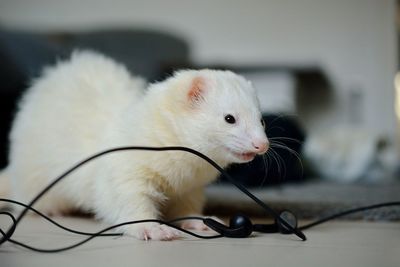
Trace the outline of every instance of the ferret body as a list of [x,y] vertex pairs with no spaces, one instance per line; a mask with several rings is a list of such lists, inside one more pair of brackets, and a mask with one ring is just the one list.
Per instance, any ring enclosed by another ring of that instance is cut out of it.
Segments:
[[[186,146],[206,154],[223,167],[235,162],[247,162],[268,149],[268,140],[264,131],[255,90],[247,80],[229,71],[202,70],[198,71],[188,70],[178,72],[163,82],[147,85],[142,79],[131,75],[122,65],[102,55],[88,51],[74,52],[71,59],[48,69],[33,84],[22,98],[10,135],[9,166],[3,171],[1,179],[9,179],[12,198],[27,203],[54,178],[79,161],[97,152],[114,147],[131,145],[146,146]],[[193,155],[179,151],[158,152],[142,151],[125,151],[104,156],[84,166],[63,180],[47,193],[35,206],[40,211],[50,214],[61,214],[78,209],[93,212],[98,218],[113,224],[126,221],[157,218],[166,219],[197,214],[201,214],[204,203],[203,187],[214,180],[218,173],[205,161]],[[123,231],[140,239],[168,240],[180,237],[178,232],[164,225],[148,223],[126,226]],[[197,223],[187,223],[184,228],[202,228]]]

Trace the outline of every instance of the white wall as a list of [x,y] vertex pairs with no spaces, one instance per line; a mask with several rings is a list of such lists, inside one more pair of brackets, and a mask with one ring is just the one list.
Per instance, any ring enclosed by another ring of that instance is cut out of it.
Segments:
[[360,124],[373,130],[394,136],[396,127],[394,111],[394,95],[393,80],[397,62],[395,17],[396,7],[395,0],[340,0],[334,1],[312,0],[264,0],[205,0],[201,1],[157,0],[138,1],[134,0],[98,0],[70,0],[66,1],[44,0],[0,0],[0,25],[15,28],[39,30],[82,30],[114,26],[155,27],[172,31],[187,38],[193,48],[193,58],[200,63],[211,63],[220,62],[249,65],[259,63],[320,64],[331,78],[336,89],[335,95],[337,102],[333,112],[318,118],[311,125],[318,127],[324,127],[339,123],[348,123],[349,111],[348,97],[350,88],[359,88],[362,93],[361,115]]

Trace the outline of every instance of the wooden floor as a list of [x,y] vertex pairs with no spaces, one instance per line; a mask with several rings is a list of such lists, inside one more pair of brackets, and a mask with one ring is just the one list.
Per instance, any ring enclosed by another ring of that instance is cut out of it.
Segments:
[[[294,236],[274,234],[255,235],[250,238],[242,239],[231,239],[225,238],[214,240],[201,240],[189,237],[179,241],[149,242],[135,240],[129,237],[99,237],[84,245],[71,251],[54,254],[47,254],[32,252],[9,243],[3,244],[0,248],[0,266],[4,267],[13,266],[55,266],[59,267],[66,266],[130,266],[239,266],[243,267],[252,266],[285,266],[289,267],[314,266],[363,266],[396,267],[400,266],[400,223],[342,222],[327,223],[306,231],[308,241],[304,242],[300,241]],[[12,238],[42,248],[56,248],[66,246],[82,239],[82,237],[61,230],[36,217],[25,218]],[[104,226],[91,219],[75,218],[55,218],[62,224],[81,230],[94,231],[100,229]],[[0,223],[2,230],[7,226],[8,219],[0,217]]]

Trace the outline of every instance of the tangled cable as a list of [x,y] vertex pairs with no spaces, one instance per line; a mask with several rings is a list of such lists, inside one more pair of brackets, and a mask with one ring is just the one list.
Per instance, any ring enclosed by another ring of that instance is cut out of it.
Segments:
[[[32,206],[47,192],[55,185],[71,173],[83,165],[97,158],[107,154],[120,151],[137,150],[160,151],[184,151],[195,155],[201,158],[207,162],[220,172],[225,178],[264,209],[268,213],[274,217],[276,222],[287,230],[287,233],[294,234],[304,241],[306,240],[306,236],[301,231],[307,229],[335,218],[356,212],[387,206],[394,206],[400,205],[400,202],[391,202],[362,207],[338,213],[316,221],[309,224],[298,227],[292,225],[283,218],[275,211],[251,193],[242,185],[236,181],[224,170],[215,162],[203,154],[195,150],[185,147],[173,146],[167,147],[127,146],[114,148],[97,153],[83,160],[59,176],[37,194],[30,203],[25,204],[15,200],[0,198],[0,202],[6,202],[24,207],[21,213],[16,217],[11,213],[6,211],[0,212],[0,215],[8,216],[13,221],[11,226],[7,231],[3,231],[0,227],[0,233],[2,237],[0,240],[0,246],[7,241],[16,245],[38,252],[45,252],[49,253],[60,252],[72,249],[84,244],[94,238],[100,236],[121,236],[123,233],[106,233],[109,231],[125,225],[153,222],[163,224],[198,238],[206,239],[219,238],[224,236],[223,234],[213,235],[200,235],[177,226],[174,223],[185,220],[202,220],[203,222],[209,218],[195,217],[196,216],[178,218],[170,221],[165,221],[153,219],[130,221],[114,225],[94,233],[84,232],[76,230],[63,226],[37,210]],[[29,210],[34,212],[48,221],[60,228],[64,230],[75,234],[88,236],[87,238],[77,243],[65,247],[54,249],[46,249],[36,248],[15,240],[12,237],[19,223]]]

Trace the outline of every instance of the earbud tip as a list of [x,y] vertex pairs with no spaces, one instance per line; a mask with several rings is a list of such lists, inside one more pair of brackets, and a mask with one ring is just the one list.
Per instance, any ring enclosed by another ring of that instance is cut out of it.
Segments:
[[245,226],[250,227],[252,227],[252,223],[250,219],[246,216],[242,214],[236,214],[236,215],[230,218],[230,222],[229,224],[231,228],[236,228]]
[[234,237],[238,237],[241,238],[250,236],[250,235],[253,231],[253,225],[250,219],[246,216],[242,214],[237,214],[231,218],[230,221],[230,228],[232,229],[236,229],[236,236]]

